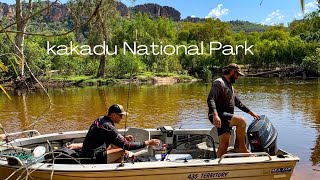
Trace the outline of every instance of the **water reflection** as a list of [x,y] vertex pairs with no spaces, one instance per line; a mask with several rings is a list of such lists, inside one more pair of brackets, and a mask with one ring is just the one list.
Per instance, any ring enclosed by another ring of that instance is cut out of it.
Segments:
[[[129,113],[127,127],[139,127],[154,128],[164,125],[168,125],[178,128],[208,128],[212,127],[207,118],[207,109],[206,98],[212,84],[195,83],[191,84],[182,84],[155,86],[131,86],[130,96],[128,101],[128,86],[85,87],[81,88],[49,89],[54,104],[39,120],[33,127],[43,133],[87,129],[94,119],[106,113],[107,107],[115,103],[120,103],[126,107],[128,102]],[[257,113],[267,115],[279,132],[278,142],[280,147],[300,157],[300,161],[294,174],[302,173],[312,178],[319,176],[320,152],[320,80],[315,79],[306,81],[287,79],[244,78],[238,80],[235,86],[237,92],[244,103]],[[27,129],[48,106],[47,96],[41,91],[36,92],[25,94],[21,93],[11,94],[12,100],[7,99],[3,93],[0,94],[0,123],[10,132]],[[236,112],[246,117],[250,124],[251,117],[237,109]],[[125,120],[116,126],[123,129]]]

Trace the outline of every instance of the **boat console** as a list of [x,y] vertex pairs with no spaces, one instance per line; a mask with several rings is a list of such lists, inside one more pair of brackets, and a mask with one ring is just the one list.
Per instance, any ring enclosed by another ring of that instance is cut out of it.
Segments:
[[[215,144],[213,138],[210,136],[208,131],[200,130],[187,130],[189,131],[179,129],[175,130],[175,129],[169,126],[164,126],[159,128],[155,131],[150,132],[151,139],[158,139],[162,142],[159,148],[149,148],[147,152],[138,155],[136,158],[137,161],[157,161],[161,160],[161,153],[163,153],[161,149],[162,144],[166,144],[166,148],[165,157],[163,160],[169,161],[178,160],[201,159],[212,159],[216,158],[216,153],[214,145]],[[214,146],[212,147],[207,146],[208,142],[209,142]],[[131,130],[129,128],[128,132]]]

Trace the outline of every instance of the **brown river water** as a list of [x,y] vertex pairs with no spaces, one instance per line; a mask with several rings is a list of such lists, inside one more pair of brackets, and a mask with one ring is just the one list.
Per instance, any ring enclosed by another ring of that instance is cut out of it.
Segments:
[[[52,99],[53,105],[48,109],[49,101],[44,92],[40,90],[27,93],[9,92],[13,100],[9,100],[1,91],[0,96],[0,122],[7,132],[14,132],[26,129],[36,129],[42,133],[56,132],[88,129],[93,120],[105,113],[109,105],[116,103],[122,104],[131,114],[116,127],[124,129],[126,119],[127,127],[137,127],[154,128],[165,125],[169,125],[175,128],[212,128],[207,118],[207,108],[206,99],[212,83],[187,83],[185,84],[163,85],[132,85],[128,96],[129,85],[92,87],[80,87],[49,89],[49,93]],[[278,147],[298,156],[300,160],[294,171],[292,179],[320,179],[320,79],[305,80],[266,78],[244,78],[237,81],[235,88],[240,98],[249,108],[257,113],[268,117],[278,131]],[[253,118],[236,108],[236,113],[245,116],[249,125]]]

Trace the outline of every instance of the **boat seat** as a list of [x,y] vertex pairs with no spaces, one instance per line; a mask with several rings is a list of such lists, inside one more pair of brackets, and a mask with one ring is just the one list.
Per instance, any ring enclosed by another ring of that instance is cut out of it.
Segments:
[[[201,143],[200,143],[196,145],[198,149],[205,150],[213,151],[213,147],[206,146],[208,145],[206,143],[208,142],[203,142]],[[218,148],[216,146],[215,150],[217,153]]]
[[[150,132],[144,129],[136,128],[129,128],[127,132],[126,131],[126,135],[132,135],[134,137],[134,141],[137,142],[143,142],[147,140],[150,140]],[[137,156],[148,153],[149,154],[150,154],[149,149],[150,148],[146,147],[142,149],[133,150],[129,150],[132,152],[134,156]]]
[[[219,141],[218,132],[216,127],[213,127],[209,132],[208,134],[213,138],[215,145],[216,151],[219,146]],[[231,136],[229,140],[229,146],[227,151],[234,149],[235,141],[236,137],[235,128],[234,126],[231,131]],[[198,146],[199,149],[208,149],[212,151],[213,151],[213,145],[211,140],[207,139],[206,143],[200,143]]]

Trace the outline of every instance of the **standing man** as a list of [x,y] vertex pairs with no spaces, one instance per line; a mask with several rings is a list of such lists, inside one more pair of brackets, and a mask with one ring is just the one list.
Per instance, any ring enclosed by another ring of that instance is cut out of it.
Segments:
[[[106,116],[102,116],[95,120],[89,129],[87,134],[83,143],[82,152],[82,156],[86,158],[90,158],[89,163],[111,163],[116,162],[120,160],[123,154],[123,148],[126,150],[133,150],[143,148],[147,146],[158,146],[160,142],[158,139],[153,139],[142,142],[132,142],[133,138],[131,135],[124,137],[120,134],[116,128],[115,129],[114,123],[119,123],[124,115],[127,115],[127,112],[125,112],[123,106],[116,104],[111,105]],[[120,148],[113,148],[106,150],[106,147],[109,147],[109,145],[114,145]],[[101,146],[105,145],[105,147]]]
[[245,137],[246,121],[244,117],[238,115],[234,115],[234,106],[249,114],[256,119],[260,119],[260,116],[249,110],[240,100],[236,95],[234,89],[232,85],[236,81],[239,76],[244,76],[240,68],[237,64],[233,63],[223,68],[224,75],[220,78],[216,79],[213,83],[211,90],[208,96],[207,101],[209,109],[209,114],[208,112],[210,122],[216,127],[217,127],[219,139],[219,147],[217,152],[217,156],[220,157],[225,154],[229,145],[229,138],[230,140],[232,126],[236,126],[236,134],[239,144],[239,149],[241,153],[250,153],[245,144]]

